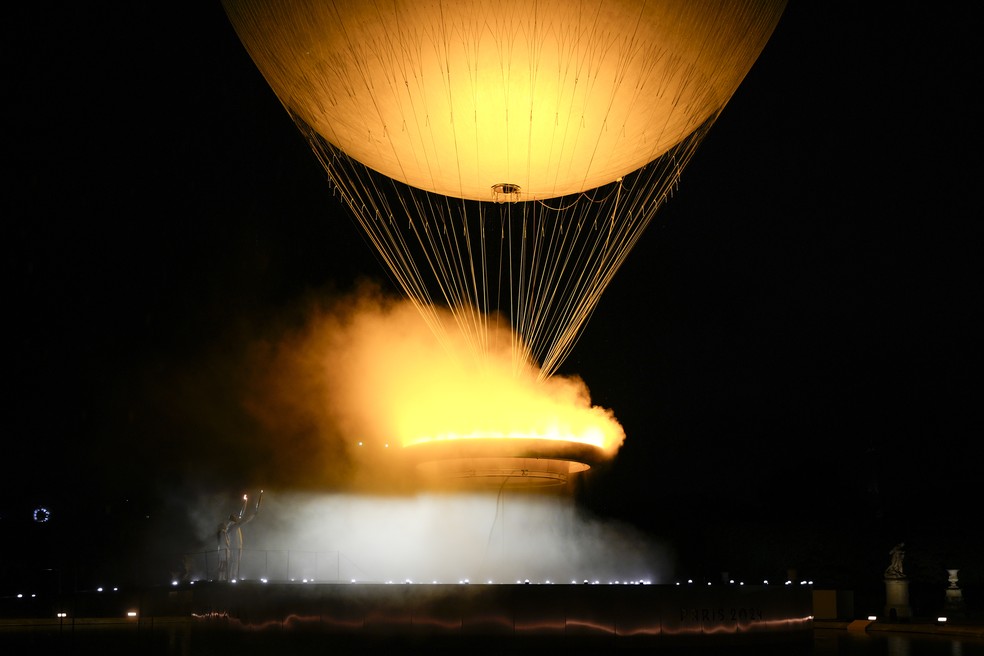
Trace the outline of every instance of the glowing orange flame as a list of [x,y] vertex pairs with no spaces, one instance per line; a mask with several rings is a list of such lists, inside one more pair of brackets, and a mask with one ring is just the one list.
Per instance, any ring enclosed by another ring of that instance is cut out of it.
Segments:
[[395,434],[404,447],[425,442],[467,439],[539,439],[576,442],[597,446],[610,455],[617,450],[624,438],[624,433],[609,411],[591,405],[586,386],[579,380],[557,377],[538,383],[530,377],[519,377],[488,364],[482,375],[470,374],[438,361],[428,375],[394,392],[392,412]]
[[[586,384],[578,377],[554,376],[538,380],[536,365],[516,361],[515,336],[503,326],[489,328],[490,344],[479,353],[454,327],[453,318],[440,315],[449,325],[441,341],[411,303],[381,297],[375,290],[364,291],[318,313],[301,333],[287,339],[278,347],[276,373],[255,411],[281,440],[289,434],[314,435],[325,445],[308,444],[303,448],[324,467],[333,467],[339,459],[318,457],[317,453],[332,454],[342,445],[366,475],[365,483],[381,475],[379,467],[402,460],[400,453],[417,462],[438,458],[558,459],[569,464],[564,471],[584,470],[577,463],[590,464],[615,455],[626,436],[611,410],[593,405]],[[400,445],[403,449],[387,449],[383,445]],[[302,467],[317,466],[314,462],[304,462]]]

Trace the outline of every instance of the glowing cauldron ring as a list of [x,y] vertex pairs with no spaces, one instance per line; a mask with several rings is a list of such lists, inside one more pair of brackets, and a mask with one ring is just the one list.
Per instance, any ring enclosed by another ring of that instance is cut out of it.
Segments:
[[465,438],[461,439],[438,439],[420,442],[404,447],[403,455],[424,479],[437,484],[488,487],[526,488],[565,485],[572,475],[586,471],[607,458],[598,446],[567,440],[527,438]]

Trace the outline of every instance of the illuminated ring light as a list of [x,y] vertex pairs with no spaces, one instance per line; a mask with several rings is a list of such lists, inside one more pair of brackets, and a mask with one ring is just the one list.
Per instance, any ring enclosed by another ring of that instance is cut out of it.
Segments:
[[441,487],[496,488],[540,488],[566,485],[573,475],[587,470],[606,459],[604,452],[597,446],[569,440],[525,438],[476,438],[422,441],[403,448],[404,455],[426,482]]
[[32,515],[33,519],[36,523],[45,523],[49,521],[51,517],[51,513],[47,508],[43,507],[39,507],[34,510]]

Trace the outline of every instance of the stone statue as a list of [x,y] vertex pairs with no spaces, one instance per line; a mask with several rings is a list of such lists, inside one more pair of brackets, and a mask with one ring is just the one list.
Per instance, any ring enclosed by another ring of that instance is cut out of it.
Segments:
[[889,553],[890,557],[890,563],[884,574],[885,579],[901,579],[906,578],[903,571],[904,547],[904,543],[899,543],[891,549]]
[[[244,517],[247,509],[247,495],[243,494],[243,505],[238,514],[231,514],[228,519],[220,523],[217,528],[218,558],[218,577],[220,581],[237,580],[240,574],[240,566],[244,549],[244,543],[242,526],[253,520],[258,512],[262,498],[263,490],[261,490],[252,514]],[[235,552],[233,548],[233,540],[235,544]]]

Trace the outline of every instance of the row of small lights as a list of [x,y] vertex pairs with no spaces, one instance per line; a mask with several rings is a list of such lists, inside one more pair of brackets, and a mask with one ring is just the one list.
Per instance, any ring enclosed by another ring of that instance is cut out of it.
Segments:
[[[628,580],[624,581],[616,580],[607,582],[610,585],[651,585],[651,582],[647,580]],[[602,584],[600,580],[596,580],[590,581],[586,579],[580,583],[586,585],[598,585]],[[744,581],[736,581],[732,578],[727,584],[741,586],[746,585]],[[316,583],[314,578],[304,578],[299,581],[305,584],[310,583]],[[528,579],[523,580],[516,580],[516,584],[528,584],[535,583]],[[799,585],[814,585],[812,580],[799,581]],[[459,584],[470,584],[470,579],[462,579],[457,582]],[[409,578],[403,581],[404,584],[414,584],[415,582]],[[229,582],[234,584],[247,579],[233,579]],[[787,580],[783,585],[794,585],[793,580]],[[266,578],[260,578],[259,581],[265,584],[270,581]],[[179,586],[179,581],[174,580],[170,583],[174,586]],[[690,585],[694,584],[693,579],[688,579],[685,583]],[[546,579],[543,583],[549,585],[555,582]],[[387,580],[384,584],[394,584],[394,580]],[[769,585],[769,580],[763,580],[762,585]],[[299,582],[294,577],[289,581],[293,583]],[[355,578],[349,581],[354,584],[358,582]],[[439,584],[439,581],[433,580],[430,584]],[[572,579],[571,584],[578,584],[578,581]],[[495,582],[490,579],[487,584],[494,584]],[[706,586],[713,586],[712,582],[707,582]],[[189,581],[190,585],[194,585],[196,581]],[[676,582],[675,585],[680,586],[681,582]],[[102,587],[97,590],[102,592]]]
[[[131,610],[126,612],[126,617],[131,618],[136,618],[138,615],[138,611]],[[56,613],[56,618],[62,619],[67,618],[68,614],[65,612],[60,612]],[[942,624],[947,622],[947,617],[941,616],[936,619],[937,622]],[[874,615],[870,615],[866,618],[871,622],[877,621],[878,617]],[[639,582],[639,584],[647,584],[645,583]],[[267,582],[265,580],[261,579],[263,582]],[[306,578],[303,582],[307,582]],[[237,582],[234,579],[233,583]],[[547,581],[548,585],[551,582]],[[463,581],[466,583],[468,581]],[[19,597],[23,595],[18,595]]]
[[[651,582],[642,580],[636,581],[621,581],[617,580],[608,582],[609,585],[649,585]],[[581,584],[588,585],[599,585],[602,583],[598,580],[590,581],[585,579]],[[528,579],[516,580],[516,584],[539,584],[535,582],[532,582]],[[469,579],[458,580],[458,584],[471,584]],[[542,583],[546,585],[551,585],[556,584],[550,580],[546,580]],[[406,584],[414,584],[414,581],[408,579],[403,582]],[[490,579],[486,583],[490,585],[495,585],[494,581]],[[577,585],[578,581],[572,579],[571,584]],[[387,584],[392,584],[395,582],[391,580],[384,582]],[[438,584],[439,582],[435,580],[431,584]],[[355,583],[354,579],[350,582]]]
[[[26,598],[24,593],[18,593],[14,596],[18,599]],[[96,587],[95,591],[100,593],[105,591],[103,587]],[[31,593],[29,598],[36,598],[36,593]],[[112,588],[112,592],[118,592],[118,588],[116,587]]]
[[[126,618],[138,618],[138,612],[134,610],[129,610],[126,614]],[[56,613],[56,618],[60,619],[64,619],[68,617],[68,615],[65,611]]]
[[[59,619],[64,619],[68,617],[68,612],[60,611],[56,613],[55,617]],[[134,610],[128,610],[125,617],[131,618],[135,618],[138,616],[138,612]],[[23,599],[26,595],[23,593],[18,593],[14,596],[18,599]],[[98,587],[94,590],[100,594],[106,590],[102,587]],[[28,596],[33,599],[37,597],[36,593],[32,593]],[[119,591],[118,587],[113,587],[111,591],[116,592]]]
[[[945,624],[949,619],[945,616],[940,616],[935,619],[938,624]],[[878,616],[874,615],[867,616],[867,621],[874,622],[878,620]]]
[[[808,581],[804,580],[799,582],[800,585],[812,585],[814,581],[810,580]],[[787,580],[783,585],[794,585],[793,581]],[[733,585],[737,582],[732,579],[728,581],[728,585]],[[764,585],[769,585],[769,580],[763,580],[762,583]],[[740,586],[745,585],[745,581],[741,581],[736,584]],[[694,583],[692,579],[688,579],[686,583],[688,584],[692,584]],[[707,582],[706,586],[710,586],[713,584],[711,582]],[[681,583],[676,581],[675,585],[679,586]]]
[[[610,585],[651,585],[649,580],[625,581],[616,580],[607,582]],[[588,585],[600,585],[602,581],[596,580],[593,581],[585,580],[581,584]],[[314,578],[303,578],[299,582],[304,584],[316,582]],[[523,580],[517,580],[515,584],[536,584],[528,579]],[[470,584],[470,579],[463,579],[456,582],[459,584]],[[247,579],[233,579],[228,582],[231,584],[235,584]],[[259,578],[258,581],[264,584],[269,583],[268,578]],[[412,579],[406,579],[402,584],[416,584]],[[181,583],[176,580],[172,580],[171,585],[176,587]],[[546,579],[542,584],[551,585],[555,582]],[[384,584],[394,584],[394,580],[387,580]],[[350,583],[355,584],[359,582],[355,579],[351,579]],[[439,581],[433,580],[429,584],[439,584]],[[488,580],[487,584],[495,584],[494,580]],[[578,584],[578,581],[572,579],[571,584]],[[289,582],[295,583],[299,581],[293,578]],[[197,581],[190,581],[188,585],[194,585]]]

